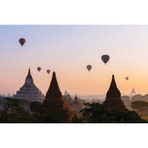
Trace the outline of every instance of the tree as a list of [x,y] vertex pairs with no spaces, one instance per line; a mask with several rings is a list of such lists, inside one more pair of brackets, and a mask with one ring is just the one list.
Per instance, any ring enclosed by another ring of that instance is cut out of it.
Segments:
[[90,104],[91,103],[86,103],[85,106],[85,108],[80,111],[81,113],[82,111],[83,115],[84,122],[95,123],[133,123],[146,122],[145,120],[141,119],[141,117],[134,111],[122,110],[116,109],[112,109],[108,108],[103,105],[98,103],[94,103]]
[[31,101],[30,107],[31,113],[32,111],[32,116],[34,120],[32,121],[35,123],[57,123],[59,122],[58,117],[58,115],[53,113],[49,113],[47,109],[45,108],[41,102],[33,101],[32,103]]
[[5,107],[5,111],[7,111],[9,113],[20,113],[18,114],[22,113],[26,113],[25,112],[24,108],[20,105],[20,103],[18,99],[8,98],[9,97],[3,99],[7,100],[6,101]]
[[41,113],[43,110],[43,106],[41,102],[40,102],[35,101],[31,102],[30,106],[30,110],[33,112],[37,112]]
[[4,111],[0,111],[0,122],[3,123],[29,123],[33,122],[32,116],[27,112],[24,109],[20,104],[19,100],[11,98],[7,98],[9,97],[3,99],[7,100],[6,101]]
[[148,110],[148,102],[144,101],[140,100],[142,101],[137,101],[131,102],[131,107],[135,110],[141,113],[141,116],[143,112],[147,112]]

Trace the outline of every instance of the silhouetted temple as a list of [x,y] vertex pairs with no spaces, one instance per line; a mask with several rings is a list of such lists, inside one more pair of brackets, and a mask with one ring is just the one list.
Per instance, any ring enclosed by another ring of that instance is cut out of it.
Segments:
[[52,78],[49,89],[48,90],[46,94],[45,100],[44,100],[43,104],[44,106],[48,111],[49,112],[59,120],[59,122],[72,122],[73,115],[67,105],[63,98],[61,91],[60,91],[56,77],[56,73],[54,71],[52,77]]
[[121,94],[116,85],[115,79],[113,74],[112,76],[112,79],[109,90],[108,91],[106,95],[106,99],[103,103],[103,105],[105,105],[107,107],[115,109],[126,109],[124,104],[122,100],[121,99]]
[[75,95],[73,105],[74,110],[76,111],[80,111],[82,109],[81,105],[80,100],[77,96],[78,95]]
[[71,106],[73,103],[73,99],[70,94],[66,91],[65,92],[63,96],[64,99],[69,108],[71,108]]
[[35,85],[33,81],[33,79],[31,75],[30,69],[29,67],[28,74],[25,80],[25,84],[21,87],[19,91],[17,91],[16,95],[14,95],[12,96],[16,99],[25,99],[31,101],[36,101],[43,102],[44,98],[44,96],[41,92]]

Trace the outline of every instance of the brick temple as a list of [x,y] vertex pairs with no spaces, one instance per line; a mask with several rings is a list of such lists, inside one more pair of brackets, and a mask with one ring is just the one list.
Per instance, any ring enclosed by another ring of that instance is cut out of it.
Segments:
[[59,121],[60,122],[72,122],[73,115],[67,105],[66,102],[65,102],[59,87],[56,77],[56,73],[54,71],[52,77],[52,78],[48,91],[47,91],[45,99],[43,103],[44,106],[48,111],[50,113],[53,115],[57,116],[56,117]]
[[103,103],[103,105],[109,108],[116,109],[124,109],[124,110],[126,109],[124,104],[122,100],[121,99],[121,94],[118,88],[117,87],[115,80],[115,78],[113,74],[112,76],[112,80],[108,91],[106,95],[106,99]]

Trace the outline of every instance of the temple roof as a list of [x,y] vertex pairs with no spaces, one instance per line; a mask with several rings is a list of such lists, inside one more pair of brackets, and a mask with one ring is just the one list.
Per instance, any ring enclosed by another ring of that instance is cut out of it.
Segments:
[[65,90],[64,95],[64,96],[68,96],[69,95],[67,91],[68,90]]
[[134,87],[130,93],[130,95],[135,95],[136,93],[134,89]]
[[29,68],[27,77],[25,78],[28,79],[26,78],[32,79],[33,82],[33,79],[31,75],[30,68]]
[[117,87],[115,80],[114,75],[112,75],[112,80],[108,91],[106,95],[106,99],[103,103],[103,105],[105,105],[107,107],[115,109],[126,109],[124,104],[122,100],[121,99],[121,94],[118,88]]
[[107,93],[107,97],[120,97],[121,95],[121,94],[118,88],[117,87],[115,80],[114,74],[113,76],[112,74],[112,79],[109,89]]
[[44,107],[48,110],[49,113],[50,111],[50,114],[56,115],[56,119],[57,117],[60,122],[71,122],[72,120],[73,115],[72,115],[70,110],[67,105],[66,102],[65,102],[59,87],[56,77],[56,73],[54,71],[52,77],[52,78],[48,91],[47,91],[45,99],[43,103]]
[[78,102],[78,98],[76,94],[75,93],[74,102]]
[[27,78],[26,76],[25,82],[23,86],[24,87],[36,87],[34,84],[34,83],[33,79],[31,75],[30,69],[29,67]]
[[53,72],[52,79],[48,90],[46,94],[46,97],[53,96],[62,96],[62,94],[59,87],[56,77],[56,73],[54,72]]
[[19,91],[17,91],[16,95],[13,96],[14,98],[19,99],[36,100],[42,100],[43,102],[44,96],[41,92],[35,85],[32,77],[31,74],[30,68],[29,68],[27,76],[25,80],[25,82],[23,86],[21,87]]

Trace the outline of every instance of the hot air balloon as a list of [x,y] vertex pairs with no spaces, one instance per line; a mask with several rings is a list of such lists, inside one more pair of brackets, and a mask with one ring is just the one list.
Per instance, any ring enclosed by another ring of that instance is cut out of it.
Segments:
[[19,43],[23,46],[26,40],[24,38],[20,38],[19,41]]
[[89,72],[92,68],[92,66],[91,65],[87,65],[86,67],[88,70]]
[[50,72],[49,68],[47,71],[48,75]]
[[40,71],[41,69],[41,67],[37,67],[37,70]]
[[101,57],[102,61],[106,64],[109,60],[110,59],[109,55],[102,55]]
[[125,77],[126,80],[130,79],[128,78],[130,77]]

